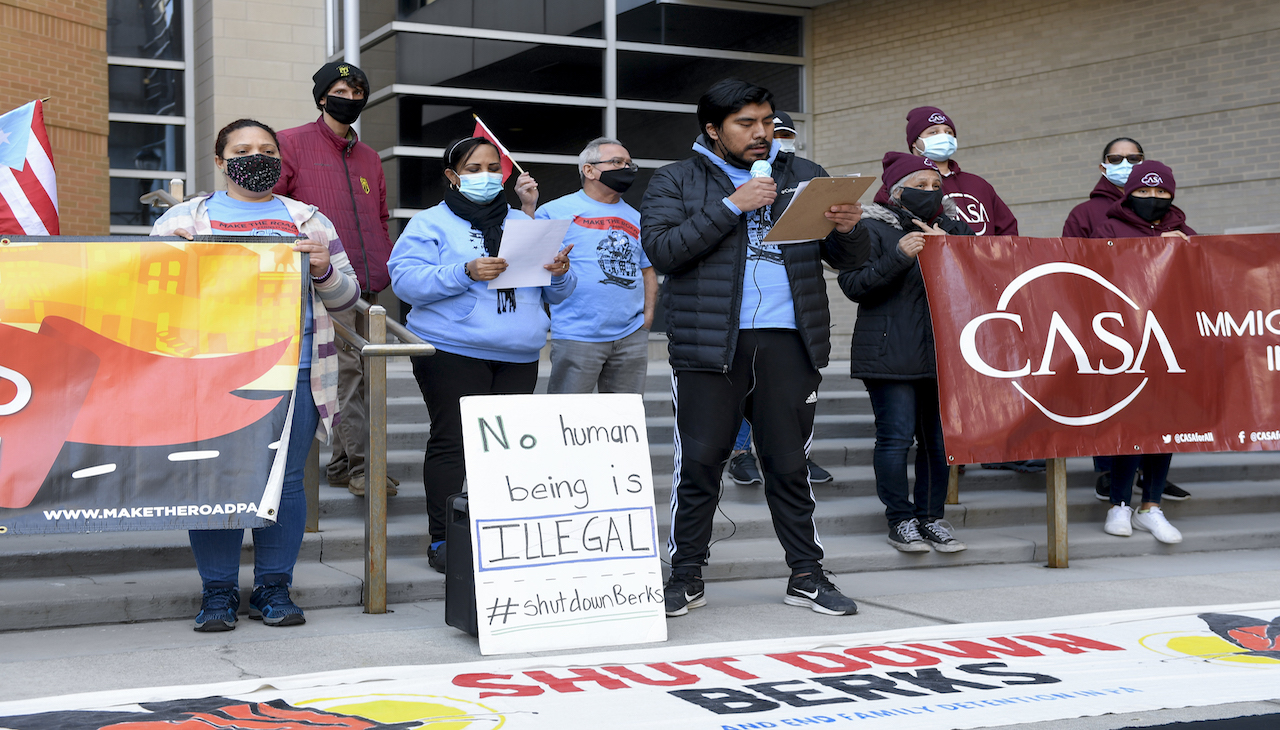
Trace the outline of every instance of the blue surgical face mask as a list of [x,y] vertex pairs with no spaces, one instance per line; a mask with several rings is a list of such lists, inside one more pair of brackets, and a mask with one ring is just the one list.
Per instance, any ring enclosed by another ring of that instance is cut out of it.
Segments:
[[1119,187],[1123,187],[1126,183],[1134,165],[1126,160],[1118,164],[1114,165],[1103,162],[1105,176],[1109,182]]
[[936,162],[946,161],[956,152],[958,145],[956,137],[942,132],[928,137],[920,138],[924,146],[923,155]]
[[494,199],[503,189],[502,174],[498,173],[481,172],[477,173],[460,175],[459,191],[466,197],[476,203],[485,203]]

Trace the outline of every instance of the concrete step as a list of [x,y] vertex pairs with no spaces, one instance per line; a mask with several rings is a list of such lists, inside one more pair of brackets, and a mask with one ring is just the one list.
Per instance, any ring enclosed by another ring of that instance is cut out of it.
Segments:
[[[193,568],[166,569],[102,574],[0,579],[0,631],[40,629],[79,625],[193,618],[199,607],[199,579]],[[829,535],[824,538],[825,568],[836,573],[835,582],[855,599],[861,593],[857,573],[970,564],[1044,563],[1047,553],[1046,532],[1043,524],[964,529],[960,536],[969,548],[961,553],[904,554],[892,549],[881,534]],[[1070,557],[1078,559],[1266,548],[1280,543],[1280,521],[1272,514],[1245,514],[1188,516],[1175,520],[1185,539],[1180,545],[1162,545],[1148,534],[1137,532],[1128,539],[1103,534],[1100,522],[1073,524],[1069,531]],[[778,544],[774,537],[746,538],[739,534],[715,544],[703,576],[709,581],[708,600],[715,601],[715,581],[779,578],[779,596],[784,588],[782,581],[789,573]],[[294,599],[305,609],[347,605],[359,611],[364,563],[358,560],[325,560],[321,562],[300,562],[295,572]],[[443,598],[444,577],[429,569],[423,556],[392,557],[388,561],[388,600],[394,603]],[[241,570],[241,586],[252,585],[251,568]],[[242,606],[247,607],[248,589],[243,591]]]
[[[173,531],[60,535],[17,536],[0,542],[0,557],[7,579],[101,575],[146,570],[194,569],[185,532]],[[1042,489],[975,491],[964,493],[960,504],[946,507],[947,518],[962,534],[968,530],[1046,524],[1046,501]],[[1176,525],[1186,518],[1239,514],[1270,514],[1280,518],[1280,480],[1195,483],[1196,498],[1165,504],[1166,513]],[[364,548],[364,502],[339,489],[321,493],[323,503],[344,504],[346,509],[327,509],[321,517],[321,532],[304,535],[299,563],[362,559]],[[882,503],[873,495],[857,496],[818,487],[815,519],[820,535],[883,535],[887,530]],[[773,539],[773,526],[762,488],[733,486],[726,489],[713,525],[713,539]],[[389,503],[387,555],[403,557],[425,556],[428,545],[425,499],[421,494],[396,496]],[[1097,501],[1090,486],[1068,489],[1069,519],[1072,524],[1102,524],[1109,504]],[[660,536],[669,531],[669,507],[659,499],[655,506]],[[240,557],[244,565],[253,563],[248,539]]]

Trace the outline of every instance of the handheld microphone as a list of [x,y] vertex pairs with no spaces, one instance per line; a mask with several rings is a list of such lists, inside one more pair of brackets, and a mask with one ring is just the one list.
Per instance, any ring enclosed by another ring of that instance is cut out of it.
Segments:
[[772,172],[772,168],[769,162],[765,160],[758,160],[752,164],[750,171],[750,175],[752,178],[761,177],[770,177]]

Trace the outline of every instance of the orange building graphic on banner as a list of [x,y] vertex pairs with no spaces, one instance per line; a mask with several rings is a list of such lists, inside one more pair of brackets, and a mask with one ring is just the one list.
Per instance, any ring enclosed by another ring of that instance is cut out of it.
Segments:
[[67,318],[130,348],[179,357],[193,357],[246,352],[294,337],[281,362],[296,361],[300,319],[301,277],[292,247],[279,243],[204,243],[121,239],[76,243],[62,241],[42,244],[13,243],[0,249],[0,323],[35,330],[47,316]]

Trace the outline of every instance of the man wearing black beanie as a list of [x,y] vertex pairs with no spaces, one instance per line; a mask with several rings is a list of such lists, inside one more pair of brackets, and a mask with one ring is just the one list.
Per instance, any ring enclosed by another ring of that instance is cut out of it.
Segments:
[[[389,237],[385,179],[380,158],[372,148],[360,141],[351,125],[359,118],[371,90],[366,74],[353,64],[338,61],[325,64],[314,74],[313,98],[322,115],[314,122],[282,131],[277,134],[283,163],[281,177],[273,192],[317,206],[334,224],[358,278],[363,298],[376,304],[378,293],[390,285],[387,263],[392,247]],[[366,484],[366,448],[367,420],[361,355],[346,345],[339,346],[339,397],[340,413],[326,478],[332,486],[348,488],[355,495],[364,497]],[[353,309],[330,315],[349,329],[364,335],[363,319]],[[388,478],[387,495],[396,494],[396,481]]]

